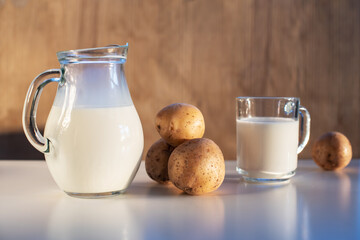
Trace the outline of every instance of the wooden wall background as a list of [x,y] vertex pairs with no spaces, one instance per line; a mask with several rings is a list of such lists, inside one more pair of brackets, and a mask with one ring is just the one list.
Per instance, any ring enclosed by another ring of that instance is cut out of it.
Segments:
[[[32,148],[22,132],[21,121],[22,106],[28,86],[35,76],[45,70],[59,67],[55,53],[61,50],[95,47],[129,42],[130,47],[126,69],[128,84],[143,124],[145,139],[145,152],[158,137],[153,123],[156,112],[166,105],[176,102],[186,102],[198,106],[204,114],[206,123],[206,137],[212,138],[222,149],[226,159],[235,159],[236,150],[235,125],[235,97],[244,95],[263,96],[298,96],[313,116],[310,146],[323,132],[336,130],[344,133],[352,141],[354,157],[360,157],[360,1],[356,0],[161,0],[67,0],[60,1],[42,0],[0,0],[0,158],[42,158],[41,154]],[[54,85],[43,92],[38,115],[38,124],[43,127],[56,90]],[[299,157],[310,158],[309,145]]]

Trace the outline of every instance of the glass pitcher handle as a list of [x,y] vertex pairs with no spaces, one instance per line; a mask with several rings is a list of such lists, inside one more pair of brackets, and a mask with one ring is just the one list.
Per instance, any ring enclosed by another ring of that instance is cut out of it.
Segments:
[[[311,120],[310,115],[308,111],[305,107],[301,106],[299,108],[299,114],[301,119],[300,126],[300,138],[301,140],[297,150],[297,154],[299,154],[304,148],[308,142],[310,137],[310,122]],[[305,128],[305,132],[304,134],[304,130]],[[305,127],[304,125],[305,123]]]
[[39,101],[41,93],[43,89],[48,83],[55,82],[60,82],[62,75],[62,71],[59,69],[52,69],[44,72],[40,74],[34,79],[29,87],[25,101],[23,110],[22,121],[24,131],[27,138],[32,145],[39,151],[45,153],[49,152],[50,148],[49,143],[50,141],[41,134],[37,126],[36,121],[36,114]]

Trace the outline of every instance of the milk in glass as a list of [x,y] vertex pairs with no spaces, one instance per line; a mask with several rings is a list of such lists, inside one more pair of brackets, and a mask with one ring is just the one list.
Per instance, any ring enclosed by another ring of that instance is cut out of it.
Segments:
[[244,169],[246,169],[245,175],[249,175],[253,178],[270,178],[280,174],[287,173],[295,170],[297,166],[297,154],[299,131],[299,125],[298,121],[290,118],[270,117],[253,117],[249,118],[245,118],[237,119],[237,167],[238,172],[244,173]]

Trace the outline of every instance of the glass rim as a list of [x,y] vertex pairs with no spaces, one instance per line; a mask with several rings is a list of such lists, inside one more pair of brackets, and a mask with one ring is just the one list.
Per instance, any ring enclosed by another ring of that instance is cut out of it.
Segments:
[[85,61],[122,61],[122,62],[126,61],[128,49],[128,42],[124,45],[119,45],[115,44],[102,47],[93,48],[77,49],[72,50],[60,51],[56,53],[58,59],[60,63],[69,63]]
[[300,101],[300,98],[298,97],[270,97],[264,96],[266,97],[252,96],[240,96],[235,98],[237,101],[240,100],[250,99],[259,100],[287,100]]

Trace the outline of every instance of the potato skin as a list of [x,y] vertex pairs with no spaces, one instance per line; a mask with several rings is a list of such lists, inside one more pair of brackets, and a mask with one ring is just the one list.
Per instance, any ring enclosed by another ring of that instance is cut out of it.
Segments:
[[204,118],[200,110],[194,106],[189,104],[181,103],[175,103],[167,106],[158,112],[156,116],[155,121],[156,128],[162,138],[169,144],[175,147],[179,145],[185,141],[196,138],[200,138],[204,135],[205,129],[205,125]]
[[216,190],[223,182],[225,175],[225,164],[223,155],[220,149],[212,140],[205,138],[200,138],[187,141],[177,147],[170,156],[168,164],[168,173],[171,182],[178,188],[189,194],[195,195],[207,193]]
[[350,162],[352,158],[352,148],[349,140],[342,133],[336,132],[330,132],[321,136],[314,144],[311,151],[312,157],[316,164],[325,170],[334,170],[341,169],[347,166]]
[[168,169],[168,162],[170,155],[174,149],[172,146],[167,144],[163,139],[160,139],[154,143],[149,149],[146,156],[145,161],[145,165],[146,171],[149,177],[155,181],[159,183],[164,184],[169,182]]

